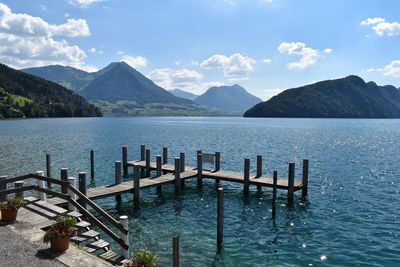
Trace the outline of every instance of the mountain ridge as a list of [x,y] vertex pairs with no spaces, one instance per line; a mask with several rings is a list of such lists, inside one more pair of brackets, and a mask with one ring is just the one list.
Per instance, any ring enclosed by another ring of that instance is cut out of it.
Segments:
[[400,90],[392,85],[379,86],[374,82],[370,82],[366,83],[363,79],[355,75],[351,75],[343,78],[322,81],[312,84],[286,90],[276,96],[265,102],[259,103],[244,113],[244,117],[299,117],[322,118],[400,118]]

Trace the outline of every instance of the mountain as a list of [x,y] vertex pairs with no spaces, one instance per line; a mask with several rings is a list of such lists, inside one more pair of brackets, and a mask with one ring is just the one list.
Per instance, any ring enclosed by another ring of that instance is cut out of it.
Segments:
[[200,105],[188,99],[181,98],[174,95],[153,83],[153,82],[124,62],[115,62],[96,72],[90,73],[69,67],[57,66],[52,66],[24,69],[23,71],[64,85],[82,96],[87,100],[101,109],[104,114],[109,115],[125,116],[146,115],[197,116],[228,116],[234,114],[220,110]]
[[189,92],[176,88],[168,91],[178,97],[188,99],[193,101],[199,96],[194,94],[193,94]]
[[265,102],[258,104],[244,113],[244,117],[300,117],[323,118],[400,118],[400,90],[393,86],[379,86],[373,82],[366,83],[363,79],[354,75],[339,79],[323,81],[293,89],[286,90],[278,95]]
[[88,83],[95,78],[95,74],[86,72],[82,70],[76,69],[72,67],[56,65],[50,65],[50,66],[27,68],[22,70],[23,72],[43,78],[57,83],[64,86],[69,89],[75,91],[79,91]]
[[220,109],[231,112],[235,112],[242,113],[251,107],[258,103],[263,101],[261,99],[250,94],[243,88],[237,84],[230,86],[225,86],[213,87],[209,88],[206,92],[194,100],[199,104],[211,107]]
[[120,100],[131,100],[141,104],[156,103],[194,104],[190,100],[179,98],[160,87],[124,62],[118,62],[116,63],[112,63],[105,68],[104,71],[88,84],[84,87],[80,94],[89,100],[104,100],[112,102]]
[[92,105],[87,103],[84,98],[75,94],[70,90],[56,83],[48,81],[38,77],[8,67],[0,63],[0,117],[11,118],[24,117],[72,117],[101,116],[102,114],[99,109]]

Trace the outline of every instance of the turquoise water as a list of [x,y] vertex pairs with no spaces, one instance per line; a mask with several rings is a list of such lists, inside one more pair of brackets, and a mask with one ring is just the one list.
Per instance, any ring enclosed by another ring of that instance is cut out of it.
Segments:
[[310,158],[309,200],[301,200],[297,191],[294,206],[287,206],[285,191],[278,192],[278,208],[276,222],[271,221],[271,189],[264,189],[261,193],[252,187],[249,199],[243,200],[240,185],[222,183],[225,190],[225,242],[222,256],[216,257],[216,197],[215,186],[212,181],[205,182],[205,187],[200,191],[195,188],[195,181],[187,182],[183,194],[176,198],[173,186],[166,186],[161,196],[157,195],[154,188],[142,192],[140,212],[133,213],[131,196],[124,196],[122,208],[115,209],[114,197],[98,202],[114,215],[129,214],[131,231],[130,242],[135,249],[145,247],[160,254],[160,266],[171,266],[172,235],[179,234],[181,238],[181,266],[400,266],[399,210],[400,172],[400,120],[308,119],[185,118],[79,118],[73,119],[41,119],[0,121],[0,173],[13,176],[45,169],[45,152],[51,153],[53,171],[58,175],[60,167],[67,167],[72,175],[89,170],[89,149],[95,149],[96,174],[95,185],[113,183],[114,161],[121,158],[121,145],[128,145],[130,159],[138,158],[140,144],[146,144],[152,151],[152,155],[161,154],[163,144],[169,147],[170,161],[182,151],[186,152],[187,163],[195,164],[195,150],[200,149],[207,152],[221,151],[221,165],[223,169],[241,171],[244,157],[250,157],[254,170],[256,154],[262,154],[264,159],[264,172],[270,174],[277,169],[279,176],[287,176],[287,162],[296,161],[296,176],[300,178],[302,158]]

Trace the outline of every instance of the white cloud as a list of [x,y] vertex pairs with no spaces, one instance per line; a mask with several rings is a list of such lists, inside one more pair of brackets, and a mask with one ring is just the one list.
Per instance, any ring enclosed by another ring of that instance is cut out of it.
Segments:
[[139,56],[134,56],[124,55],[121,57],[121,61],[123,61],[130,65],[130,66],[134,68],[138,68],[143,67],[147,65],[147,60],[145,57]]
[[400,60],[394,60],[387,65],[381,68],[371,68],[362,70],[362,71],[367,73],[374,72],[380,72],[385,76],[397,78],[400,78]]
[[2,3],[0,3],[0,32],[13,34],[20,36],[34,36],[38,37],[41,36],[45,37],[60,36],[70,37],[85,36],[90,36],[90,30],[87,23],[85,19],[68,19],[67,23],[56,25],[48,23],[41,18],[19,13],[13,13],[9,7]]
[[103,0],[70,0],[69,3],[73,5],[81,7],[81,8],[85,8],[89,6],[94,3],[99,2],[103,2]]
[[272,60],[268,58],[264,59],[263,58],[262,62],[268,64],[272,62]]
[[119,51],[118,50],[116,54],[118,55],[122,55],[126,53],[125,52],[120,50]]
[[325,48],[324,51],[324,53],[328,54],[332,53],[333,49],[329,48]]
[[[304,69],[316,63],[317,62],[317,58],[321,56],[319,51],[306,46],[306,44],[301,42],[293,42],[289,43],[287,42],[283,42],[278,46],[278,51],[281,53],[286,53],[290,55],[297,55],[301,56],[300,60],[299,61],[289,62],[287,65],[289,69]],[[328,50],[329,52],[329,47]]]
[[225,76],[230,80],[239,80],[248,78],[248,74],[254,71],[254,65],[256,61],[250,57],[244,56],[239,53],[237,53],[230,56],[220,55],[214,55],[200,63],[200,67],[207,69],[211,69],[215,68],[222,69]]
[[374,18],[369,18],[361,22],[360,24],[364,26],[371,26],[371,29],[379,36],[392,36],[399,35],[400,33],[400,23],[398,22],[387,22],[384,18],[376,17]]
[[45,5],[41,4],[39,6],[40,10],[45,11],[47,10],[47,7]]
[[96,54],[96,48],[94,47],[92,48],[91,48],[88,50],[89,52],[94,54],[95,52]]
[[174,70],[170,68],[154,69],[148,76],[152,80],[157,84],[162,87],[166,89],[172,89],[177,88],[181,89],[197,94],[201,94],[210,87],[224,85],[220,82],[202,82],[204,75],[194,70],[184,69],[186,68]]
[[3,63],[15,68],[22,68],[40,66],[52,64],[68,65],[78,68],[89,70],[93,70],[94,66],[88,66],[84,61],[86,55],[84,51],[75,45],[70,45],[65,39],[57,40],[54,37],[67,37],[86,36],[90,35],[90,30],[85,20],[79,19],[69,19],[67,23],[58,25],[50,24],[41,18],[19,13],[15,13],[6,5],[0,2],[0,59]]

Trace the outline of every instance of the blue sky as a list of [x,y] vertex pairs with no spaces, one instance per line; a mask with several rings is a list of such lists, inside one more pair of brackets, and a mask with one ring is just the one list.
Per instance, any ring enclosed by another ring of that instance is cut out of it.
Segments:
[[111,62],[123,60],[166,89],[179,88],[199,94],[211,86],[238,83],[249,91],[265,100],[285,89],[308,84],[316,81],[341,77],[354,74],[368,81],[373,80],[380,84],[390,84],[400,87],[400,1],[370,0],[366,1],[330,0],[197,0],[148,0],[144,1],[128,0],[14,0],[0,2],[0,62],[16,68],[21,68],[54,64],[68,65],[90,71],[101,69]]

